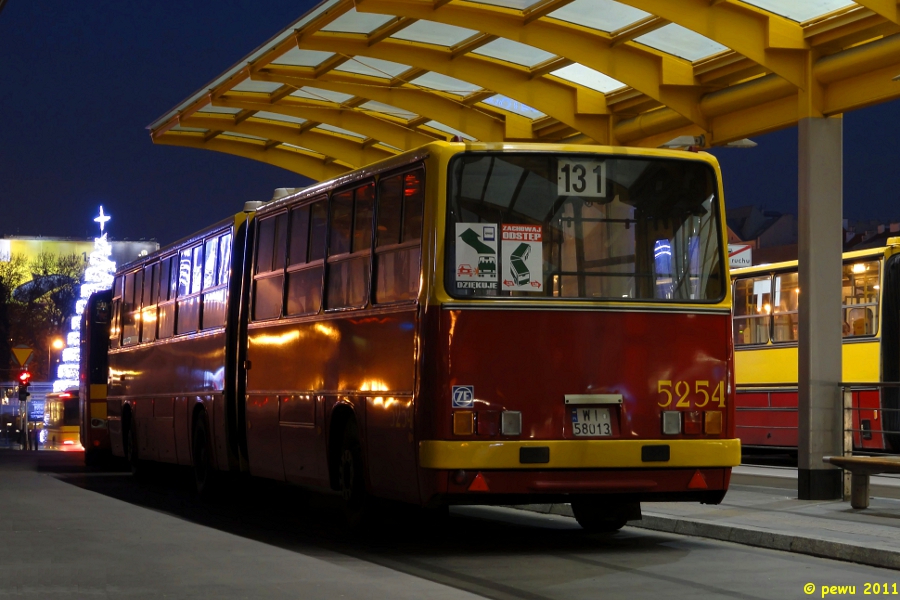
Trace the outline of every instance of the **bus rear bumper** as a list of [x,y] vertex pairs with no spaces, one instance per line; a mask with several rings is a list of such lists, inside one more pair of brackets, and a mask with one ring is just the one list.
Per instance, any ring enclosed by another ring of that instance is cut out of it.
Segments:
[[566,503],[575,495],[603,495],[611,501],[634,502],[661,501],[681,501],[714,504],[721,502],[729,483],[731,468],[700,468],[702,469],[588,470],[524,471],[520,470],[490,471],[437,471],[439,481],[426,503],[431,505],[444,504],[498,505]]
[[419,466],[428,469],[450,470],[595,469],[650,469],[732,467],[740,464],[741,455],[739,439],[667,440],[593,440],[464,441],[427,440],[419,443]]

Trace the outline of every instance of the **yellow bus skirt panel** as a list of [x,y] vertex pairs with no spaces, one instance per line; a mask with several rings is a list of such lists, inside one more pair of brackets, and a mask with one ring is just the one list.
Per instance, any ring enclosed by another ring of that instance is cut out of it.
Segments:
[[791,347],[763,347],[755,349],[737,349],[735,353],[735,377],[737,385],[756,383],[796,385],[798,377],[798,349],[795,345]]
[[[798,379],[798,346],[768,346],[751,349],[737,348],[735,354],[735,376],[737,385],[748,384],[781,384],[796,386]],[[848,343],[843,344],[843,358],[842,381],[851,382],[880,382],[880,341],[874,340],[870,342]]]
[[869,342],[861,343],[843,344],[843,357],[842,380],[846,382],[877,382],[881,380],[880,342],[876,340]]
[[[739,465],[741,457],[740,441],[736,439],[721,439],[717,440],[566,440],[530,441],[444,441],[432,440],[419,442],[420,467],[434,469],[523,469],[628,468],[731,467]],[[520,463],[520,448],[541,447],[549,448],[549,462],[540,464]],[[642,447],[669,445],[670,457],[669,461],[647,462],[642,460]]]

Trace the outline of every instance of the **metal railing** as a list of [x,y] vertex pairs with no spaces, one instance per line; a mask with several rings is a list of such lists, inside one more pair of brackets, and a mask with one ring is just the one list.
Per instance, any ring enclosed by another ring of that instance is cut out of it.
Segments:
[[[892,429],[885,427],[884,413],[900,414],[900,392],[896,408],[884,407],[884,390],[900,388],[900,382],[841,382],[838,384],[842,398],[842,456],[900,456],[900,417],[892,420]],[[798,392],[797,383],[751,383],[736,385],[736,391],[763,392],[781,393],[786,392]],[[854,404],[854,395],[862,392],[877,392],[878,396],[877,402],[864,406],[862,397]],[[850,497],[850,473],[845,470],[843,482],[845,500]],[[877,439],[878,435],[882,443],[877,447],[865,448],[867,440]],[[780,410],[790,410],[790,408],[781,406]],[[854,444],[858,436],[860,444]],[[897,478],[896,474],[885,477]]]
[[[900,427],[891,430],[885,429],[884,413],[900,413],[900,401],[895,409],[884,407],[884,389],[900,389],[900,382],[840,382],[840,387],[842,396],[843,418],[843,435],[842,446],[843,456],[899,456],[900,445]],[[879,399],[877,407],[854,405],[854,393],[877,390]],[[882,448],[867,450],[861,447],[863,440],[870,439],[876,434],[882,436]],[[874,420],[881,424],[878,428],[862,426],[867,421],[862,418],[862,411],[873,411],[876,417]],[[845,470],[843,474],[843,493],[845,501],[851,495],[851,473]],[[860,441],[859,448],[855,447],[855,438],[858,434]],[[889,441],[888,436],[895,438]]]

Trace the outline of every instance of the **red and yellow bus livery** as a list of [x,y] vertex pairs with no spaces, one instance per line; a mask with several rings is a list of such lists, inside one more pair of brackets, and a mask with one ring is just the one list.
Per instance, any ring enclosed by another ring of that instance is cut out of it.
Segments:
[[[737,387],[736,404],[737,434],[745,447],[795,449],[798,444],[798,298],[800,293],[797,261],[733,270],[735,363]],[[898,285],[900,238],[890,238],[886,247],[844,253],[843,259],[842,312],[834,317],[843,321],[842,381],[852,385],[852,413],[853,447],[859,451],[896,451],[900,446],[900,388],[878,388],[878,382],[900,382],[900,321],[898,317]]]
[[435,143],[239,214],[120,270],[114,287],[109,372],[109,429],[114,454],[191,465],[201,491],[221,472],[241,472],[340,493],[352,519],[361,514],[371,496],[427,506],[567,501],[584,527],[612,531],[640,514],[640,502],[654,500],[721,501],[741,452],[734,434],[731,305],[725,254],[721,184],[716,160],[704,154],[587,146]]

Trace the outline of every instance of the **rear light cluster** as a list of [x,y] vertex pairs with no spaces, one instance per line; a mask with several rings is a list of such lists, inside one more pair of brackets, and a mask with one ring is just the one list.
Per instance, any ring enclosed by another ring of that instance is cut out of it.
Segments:
[[453,433],[460,436],[483,435],[489,436],[494,435],[516,436],[521,434],[522,428],[522,416],[520,411],[453,411]]
[[695,435],[703,434],[712,435],[718,435],[722,433],[723,416],[721,411],[662,411],[662,431],[664,435],[676,435],[680,434]]

